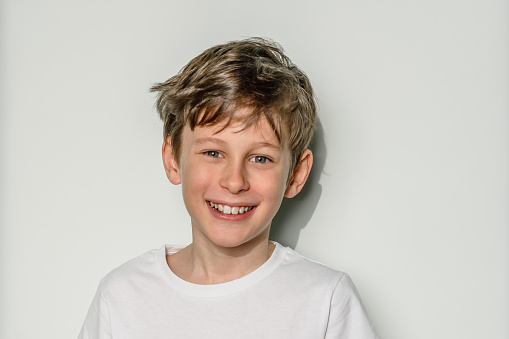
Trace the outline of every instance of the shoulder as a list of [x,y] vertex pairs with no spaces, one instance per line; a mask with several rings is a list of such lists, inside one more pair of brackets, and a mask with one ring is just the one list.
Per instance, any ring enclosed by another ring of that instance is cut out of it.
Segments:
[[157,264],[158,257],[165,251],[164,246],[161,248],[148,251],[128,261],[109,272],[100,282],[100,290],[105,294],[110,294],[116,290],[120,290],[137,285],[141,283],[146,283],[146,281],[155,279],[159,274]]
[[280,265],[280,270],[292,280],[297,280],[306,284],[324,287],[325,284],[330,289],[334,290],[341,281],[345,280],[347,284],[350,280],[347,274],[329,267],[323,264],[308,258],[298,253],[291,248],[283,247],[283,251],[285,252],[284,258]]
[[326,338],[378,338],[373,327],[370,323],[359,295],[352,280],[349,275],[343,272],[335,270],[325,265],[307,258],[290,249],[287,249],[287,254],[282,266],[292,273],[292,285],[286,288],[292,289],[301,288],[298,292],[305,298],[314,300],[320,299],[327,302],[323,309],[328,309],[328,321]]
[[283,251],[285,252],[285,258],[283,264],[287,266],[292,269],[300,271],[318,273],[316,274],[334,276],[338,277],[344,275],[345,273],[334,269],[323,264],[319,262],[306,257],[298,253],[294,250],[288,247],[283,247]]

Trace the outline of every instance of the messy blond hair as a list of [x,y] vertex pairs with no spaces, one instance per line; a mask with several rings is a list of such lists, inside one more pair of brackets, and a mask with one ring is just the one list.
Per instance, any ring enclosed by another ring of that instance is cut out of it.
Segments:
[[[171,137],[171,146],[176,159],[180,159],[181,136],[184,127],[188,124],[193,131],[196,126],[205,126],[226,122],[225,126],[234,121],[242,121],[247,128],[264,116],[273,129],[281,145],[290,149],[292,157],[290,173],[296,168],[302,153],[308,146],[312,136],[316,118],[316,107],[310,82],[306,75],[284,54],[281,46],[271,40],[259,38],[250,38],[244,40],[234,41],[212,47],[193,59],[176,75],[164,82],[156,84],[151,88],[151,92],[157,92],[156,106],[159,114],[164,123],[164,138]],[[249,108],[249,116],[236,117],[236,111],[241,108]]]

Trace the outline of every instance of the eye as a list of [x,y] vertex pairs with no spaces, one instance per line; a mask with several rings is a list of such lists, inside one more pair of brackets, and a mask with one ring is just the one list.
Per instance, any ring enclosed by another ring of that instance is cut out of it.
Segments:
[[260,163],[261,164],[266,163],[270,161],[270,159],[264,156],[255,156],[251,158],[250,161],[252,161],[256,163]]
[[208,151],[204,152],[204,154],[211,157],[218,158],[222,157],[222,155],[217,151],[211,150],[213,151]]

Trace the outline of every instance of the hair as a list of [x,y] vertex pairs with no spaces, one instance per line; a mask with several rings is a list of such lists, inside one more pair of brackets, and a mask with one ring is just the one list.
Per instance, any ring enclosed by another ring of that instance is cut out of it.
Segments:
[[[291,155],[290,177],[297,166],[302,152],[307,148],[312,137],[316,118],[316,107],[312,87],[308,78],[284,53],[282,47],[274,41],[261,38],[249,38],[244,40],[234,41],[209,48],[193,59],[174,76],[162,83],[155,84],[149,91],[157,93],[156,107],[164,125],[164,138],[171,137],[171,146],[177,163],[180,159],[181,137],[183,129],[188,123],[192,131],[197,126],[207,126],[225,122],[224,128],[234,121],[241,121],[246,128],[256,123],[264,117],[273,129],[282,147],[289,147]],[[249,108],[249,115],[236,116],[236,111],[241,108]]]

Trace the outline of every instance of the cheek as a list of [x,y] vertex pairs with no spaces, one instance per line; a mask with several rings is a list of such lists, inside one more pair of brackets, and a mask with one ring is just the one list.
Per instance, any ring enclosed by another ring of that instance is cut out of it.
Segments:
[[266,197],[276,201],[278,200],[282,200],[282,198],[286,188],[286,175],[282,173],[275,173],[272,175],[263,175],[258,178],[258,184],[259,190],[264,193],[262,194]]
[[182,183],[184,194],[189,193],[195,194],[204,191],[212,183],[212,179],[214,175],[210,169],[205,166],[198,164],[188,163],[182,167]]

